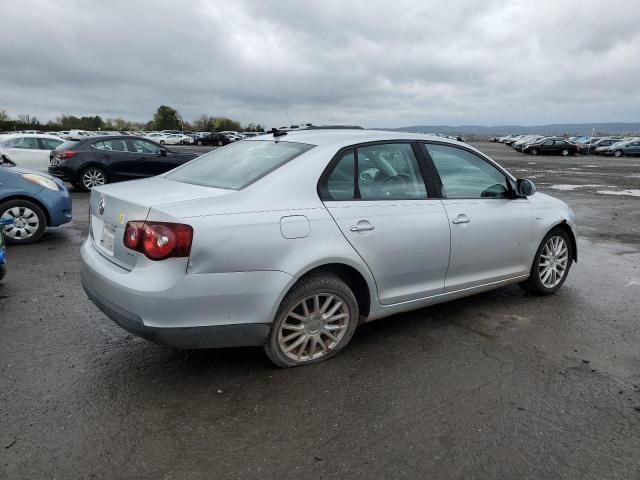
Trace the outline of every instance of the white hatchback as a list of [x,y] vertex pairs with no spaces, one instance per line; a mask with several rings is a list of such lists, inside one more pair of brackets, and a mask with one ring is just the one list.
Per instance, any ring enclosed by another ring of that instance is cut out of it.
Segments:
[[50,159],[50,152],[63,143],[65,141],[59,137],[53,135],[39,134],[12,134],[2,136],[0,142],[0,164],[12,164],[20,167],[47,172]]

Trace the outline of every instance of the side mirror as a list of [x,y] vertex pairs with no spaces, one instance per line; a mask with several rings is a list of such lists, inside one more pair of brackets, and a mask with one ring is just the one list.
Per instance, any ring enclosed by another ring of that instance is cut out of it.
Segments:
[[160,151],[160,156],[165,157],[167,156],[167,150],[163,148],[161,148]]
[[531,180],[527,179],[518,179],[516,182],[516,192],[518,196],[523,197],[527,197],[532,195],[536,192],[536,188],[534,184]]

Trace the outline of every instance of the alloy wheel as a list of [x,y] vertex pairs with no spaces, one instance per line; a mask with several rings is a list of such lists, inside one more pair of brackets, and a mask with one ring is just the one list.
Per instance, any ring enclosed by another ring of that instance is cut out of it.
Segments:
[[347,332],[351,319],[346,301],[336,294],[318,293],[305,298],[295,305],[286,315],[280,326],[277,339],[279,348],[286,357],[296,362],[304,362],[318,359],[328,354],[338,346]]
[[4,212],[1,218],[3,220],[13,220],[13,224],[5,226],[5,235],[9,238],[15,240],[23,240],[32,237],[38,230],[40,225],[40,221],[36,213],[28,207],[14,207]]
[[87,169],[82,176],[82,184],[87,190],[91,190],[92,188],[106,184],[105,174],[101,171],[96,169]]
[[614,152],[614,156],[617,157],[621,157],[622,155],[622,151],[618,150],[617,150]]
[[567,149],[563,149],[565,150],[562,150],[561,154],[564,156],[568,156],[569,155],[569,151]]
[[564,238],[557,236],[551,236],[548,240],[542,250],[539,261],[539,273],[540,281],[545,288],[551,289],[557,286],[562,280],[566,273],[569,260],[569,250]]

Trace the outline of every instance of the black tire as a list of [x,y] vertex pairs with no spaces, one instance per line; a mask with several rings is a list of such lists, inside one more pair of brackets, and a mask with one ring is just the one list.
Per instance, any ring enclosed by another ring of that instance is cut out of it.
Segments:
[[203,144],[202,140],[198,140],[197,144],[198,146],[202,146]]
[[[339,353],[350,341],[357,326],[359,318],[358,303],[351,289],[336,275],[329,273],[319,273],[302,279],[286,294],[279,307],[270,332],[268,342],[263,348],[270,360],[278,367],[286,368],[312,364],[332,358]],[[287,357],[280,346],[278,338],[282,323],[287,319],[287,314],[306,298],[318,294],[334,295],[344,302],[348,311],[349,319],[344,335],[335,346],[318,358],[295,361]]]
[[569,151],[568,149],[564,149],[561,151],[561,155],[564,156],[568,156],[570,152]]
[[530,151],[531,155],[538,155],[539,151],[537,149],[533,149]]
[[614,157],[619,158],[624,156],[624,152],[621,150],[616,150],[613,155]]
[[85,177],[90,174],[95,175],[102,175],[104,182],[100,184],[93,185],[94,187],[103,185],[109,183],[109,179],[106,173],[102,168],[95,166],[91,166],[82,170],[77,181],[73,183],[75,185],[77,184],[79,189],[86,192],[90,191],[93,187],[89,186],[90,183]]
[[16,208],[21,209],[27,209],[34,213],[38,222],[36,230],[28,236],[20,238],[15,238],[11,236],[12,226],[5,226],[5,241],[7,244],[20,245],[28,244],[36,242],[40,239],[46,230],[47,222],[47,218],[45,213],[40,206],[28,200],[20,199],[13,199],[0,204],[0,218],[2,218],[8,210]]
[[217,143],[218,146],[223,146],[224,144],[225,143],[221,140],[218,140]]
[[161,145],[165,145],[165,141],[164,140],[160,140],[159,143]]
[[[546,235],[540,244],[535,256],[530,272],[529,278],[518,285],[524,290],[535,295],[549,295],[558,291],[564,284],[569,273],[573,260],[573,248],[571,240],[566,231],[560,228],[554,228]],[[540,275],[540,265],[541,255],[545,245],[553,237],[561,237],[564,241],[567,247],[567,253],[568,259],[566,268],[562,277],[558,284],[551,288],[546,287],[542,282]]]
[[1,266],[0,264],[0,281],[2,281],[6,274],[6,265],[2,264]]

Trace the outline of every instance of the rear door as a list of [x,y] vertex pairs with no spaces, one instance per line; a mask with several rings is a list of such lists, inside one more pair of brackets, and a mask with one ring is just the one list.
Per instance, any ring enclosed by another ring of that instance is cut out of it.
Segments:
[[528,274],[537,245],[532,245],[533,221],[528,199],[514,197],[508,177],[493,164],[474,152],[458,146],[438,144],[424,144],[435,167],[441,188],[442,202],[446,210],[451,229],[451,255],[445,283],[445,292],[460,290]]
[[95,158],[109,169],[111,174],[115,174],[119,180],[128,180],[142,177],[137,172],[141,169],[138,158],[128,149],[126,138],[112,138],[93,142],[91,147],[94,154]]
[[346,238],[368,266],[374,276],[380,302],[386,305],[418,299],[442,293],[449,257],[450,232],[446,213],[440,199],[429,197],[424,178],[425,165],[417,146],[407,142],[366,144],[342,152],[332,163],[319,184],[319,191],[325,205]]
[[18,166],[22,167],[46,172],[48,170],[49,156],[49,151],[43,149],[39,143],[37,137],[26,136],[24,137],[17,137],[12,139],[7,142],[7,147],[3,149],[11,161]]

